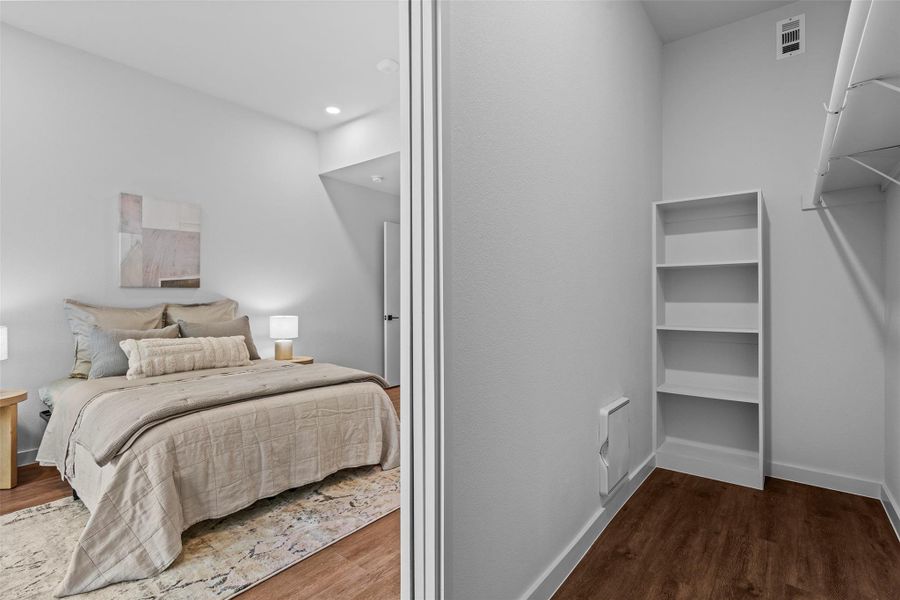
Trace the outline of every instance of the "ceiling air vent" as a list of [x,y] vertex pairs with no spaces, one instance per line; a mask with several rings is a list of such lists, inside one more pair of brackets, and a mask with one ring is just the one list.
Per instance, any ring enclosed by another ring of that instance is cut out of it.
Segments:
[[776,27],[776,59],[781,59],[803,53],[805,50],[805,14],[800,15],[777,22]]

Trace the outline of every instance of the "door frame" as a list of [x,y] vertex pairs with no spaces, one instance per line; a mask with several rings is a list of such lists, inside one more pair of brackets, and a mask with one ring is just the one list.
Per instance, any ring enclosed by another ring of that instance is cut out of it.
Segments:
[[[400,299],[399,290],[399,281],[401,267],[399,263],[400,227],[399,221],[383,221],[383,257],[382,280],[383,284],[382,295],[383,314],[382,319],[383,350],[382,373],[386,381],[392,386],[400,384],[399,371],[400,361],[399,344],[393,343],[387,332],[393,319],[397,320],[395,326],[399,327],[401,319],[401,310],[396,303],[392,302],[389,306],[394,306],[395,310],[389,310],[388,296],[390,287],[388,285],[388,237],[396,235],[397,243],[397,254],[394,254],[396,263],[397,288],[392,288],[397,291],[397,303]],[[396,366],[389,371],[388,366],[389,356],[395,356]],[[388,316],[391,313],[396,313],[390,321]],[[392,226],[390,234],[388,225],[396,226],[395,230]],[[389,378],[389,372],[394,375]],[[399,341],[400,334],[397,335]]]
[[442,279],[443,275],[441,161],[440,12],[437,0],[400,0],[401,40],[400,56],[402,81],[401,104],[402,139],[401,150],[401,512],[401,599],[441,599],[443,594],[443,453],[442,418],[443,414],[442,341],[443,319]]

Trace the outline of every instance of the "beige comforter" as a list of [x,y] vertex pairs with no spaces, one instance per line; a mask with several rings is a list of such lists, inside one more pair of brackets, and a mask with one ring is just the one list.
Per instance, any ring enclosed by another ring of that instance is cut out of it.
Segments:
[[120,378],[90,380],[68,389],[55,407],[37,457],[41,464],[56,466],[71,482],[79,482],[75,454],[91,456],[97,464],[105,464],[103,478],[86,478],[101,489],[76,489],[92,498],[92,514],[74,552],[66,576],[57,589],[57,596],[76,594],[121,581],[145,578],[163,571],[181,553],[181,532],[198,521],[228,515],[260,499],[315,481],[344,468],[379,463],[387,470],[399,466],[399,429],[396,415],[379,377],[329,364],[303,365],[259,360],[253,366],[199,371],[131,381]]

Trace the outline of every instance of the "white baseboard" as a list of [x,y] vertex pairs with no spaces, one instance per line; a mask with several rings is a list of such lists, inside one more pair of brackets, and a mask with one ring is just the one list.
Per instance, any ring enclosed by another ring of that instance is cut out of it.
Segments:
[[771,477],[838,491],[877,499],[881,498],[882,483],[826,471],[820,471],[783,463],[767,462],[766,467],[766,475]]
[[524,595],[522,600],[544,600],[550,598],[564,582],[620,509],[646,479],[655,468],[656,464],[655,454],[651,454],[634,472],[622,486],[608,500],[606,505],[600,508],[569,545],[532,585]]
[[900,541],[900,505],[886,485],[883,485],[881,489],[881,500],[887,514],[888,518],[891,523],[898,538]]
[[17,454],[17,466],[22,466],[30,464],[36,462],[36,457],[38,450],[37,448],[33,449],[20,451]]

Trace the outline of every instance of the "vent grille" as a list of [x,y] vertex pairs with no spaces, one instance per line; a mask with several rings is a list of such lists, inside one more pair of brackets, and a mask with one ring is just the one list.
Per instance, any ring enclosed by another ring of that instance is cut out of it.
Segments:
[[805,13],[791,18],[780,21],[776,24],[776,59],[781,59],[803,53],[805,50]]

